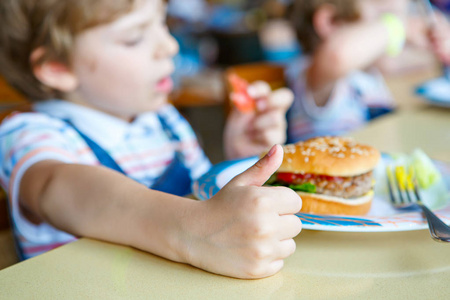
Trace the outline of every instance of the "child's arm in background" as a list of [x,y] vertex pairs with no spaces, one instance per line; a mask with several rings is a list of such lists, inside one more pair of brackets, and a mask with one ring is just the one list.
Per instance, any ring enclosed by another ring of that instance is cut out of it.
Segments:
[[444,15],[440,14],[436,14],[436,22],[428,25],[427,36],[430,47],[433,52],[437,57],[444,65],[449,66],[450,64],[450,25],[448,21]]
[[367,22],[355,22],[342,25],[325,39],[312,56],[312,61],[306,75],[307,84],[312,94],[317,105],[322,106],[326,104],[331,93],[337,81],[351,72],[357,70],[363,70],[372,65],[381,57],[384,55],[389,44],[389,30],[384,21],[380,18],[379,20]]
[[258,81],[251,84],[248,88],[248,92],[252,98],[256,99],[256,108],[254,111],[242,112],[233,107],[227,119],[224,131],[224,147],[226,158],[231,159],[256,155],[268,150],[273,144],[284,144],[286,141],[286,133],[287,129],[286,114],[292,103],[294,98],[293,94],[288,88],[281,88],[272,92],[268,83],[262,81]]
[[411,43],[414,46],[421,48],[425,48],[432,51],[435,56],[445,65],[450,64],[450,25],[446,15],[438,9],[434,9],[430,2],[431,1],[420,1],[415,4],[417,8],[408,15],[407,23],[408,29],[407,41]]
[[283,265],[283,259],[295,252],[295,243],[292,238],[301,231],[301,221],[294,214],[301,209],[301,200],[296,193],[289,189],[280,187],[260,187],[279,166],[282,160],[282,150],[280,146],[274,146],[272,151],[252,167],[234,179],[210,200],[201,202],[154,191],[116,172],[103,167],[69,164],[49,160],[36,163],[26,171],[20,185],[20,204],[23,210],[31,213],[35,221],[45,221],[58,228],[75,235],[94,238],[135,247],[178,262],[187,263],[215,273],[242,278],[257,278],[269,276],[279,271]]
[[416,70],[435,68],[437,60],[448,66],[450,63],[450,32],[449,23],[446,17],[440,12],[436,10],[433,15],[429,15],[422,13],[412,13],[408,16],[406,25],[407,27],[406,46],[405,50],[397,57],[384,57],[377,63],[377,67],[385,74],[402,74]]

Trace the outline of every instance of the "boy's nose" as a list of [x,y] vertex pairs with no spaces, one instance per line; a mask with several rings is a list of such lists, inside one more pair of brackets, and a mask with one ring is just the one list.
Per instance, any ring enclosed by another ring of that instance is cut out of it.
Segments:
[[174,37],[170,34],[168,30],[167,29],[162,32],[160,37],[161,41],[158,48],[156,52],[156,57],[159,58],[173,57],[177,54],[179,50],[179,46],[177,42]]

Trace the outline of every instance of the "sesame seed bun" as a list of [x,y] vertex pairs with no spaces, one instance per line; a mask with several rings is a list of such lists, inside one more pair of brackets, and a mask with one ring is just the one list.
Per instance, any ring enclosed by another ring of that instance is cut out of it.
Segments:
[[353,138],[343,137],[318,137],[309,140],[283,146],[284,150],[284,158],[282,163],[277,172],[300,173],[305,173],[347,177],[360,175],[368,172],[374,169],[380,159],[380,152],[376,149],[370,146],[356,143]]
[[333,215],[351,215],[358,216],[367,214],[370,209],[374,193],[371,191],[360,197],[349,199],[318,194],[301,192],[297,192],[300,196],[302,200],[302,205],[301,212],[305,213]]

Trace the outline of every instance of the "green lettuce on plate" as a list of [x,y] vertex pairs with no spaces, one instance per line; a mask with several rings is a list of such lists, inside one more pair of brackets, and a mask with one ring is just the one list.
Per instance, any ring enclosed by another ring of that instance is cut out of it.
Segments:
[[436,167],[431,159],[426,155],[424,151],[420,149],[415,149],[410,157],[410,161],[409,165],[413,170],[418,183],[419,187],[423,189],[427,189],[442,179],[442,175]]

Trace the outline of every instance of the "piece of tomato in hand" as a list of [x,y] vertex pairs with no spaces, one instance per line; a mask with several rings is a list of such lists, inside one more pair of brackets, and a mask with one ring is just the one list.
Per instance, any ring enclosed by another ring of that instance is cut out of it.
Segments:
[[228,76],[228,80],[232,89],[232,94],[231,92],[230,98],[233,104],[239,111],[244,112],[248,112],[255,111],[256,107],[256,100],[249,95],[248,90],[249,83],[245,79],[241,78],[235,74],[231,74]]

